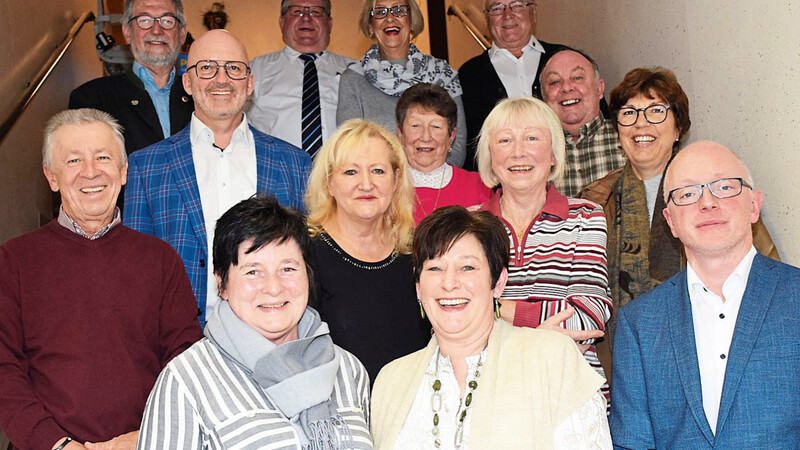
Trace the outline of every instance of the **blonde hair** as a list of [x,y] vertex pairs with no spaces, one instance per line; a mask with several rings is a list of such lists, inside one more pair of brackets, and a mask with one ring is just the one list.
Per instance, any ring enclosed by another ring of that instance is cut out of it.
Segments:
[[562,180],[566,164],[565,145],[564,133],[559,120],[555,113],[541,100],[531,97],[506,98],[496,105],[485,120],[479,134],[476,153],[476,160],[481,179],[485,185],[491,188],[499,184],[499,180],[492,170],[492,164],[490,148],[490,141],[495,133],[502,128],[511,127],[543,126],[549,130],[552,144],[552,152],[555,164],[551,169],[547,181],[557,184]]
[[385,141],[391,153],[391,165],[395,176],[396,188],[389,207],[383,216],[384,229],[389,229],[395,241],[395,250],[400,253],[407,254],[411,251],[411,234],[414,226],[413,209],[415,193],[409,172],[407,160],[402,146],[396,136],[377,124],[363,119],[352,119],[342,124],[317,153],[314,160],[305,196],[305,203],[308,214],[308,223],[312,236],[316,236],[321,230],[322,224],[335,216],[337,205],[335,198],[330,195],[328,188],[331,177],[335,171],[351,159],[352,152],[358,149],[364,141],[370,138],[380,138]]
[[[410,9],[411,40],[415,38],[424,30],[424,19],[416,0],[406,0]],[[374,35],[370,35],[369,27],[371,18],[370,13],[375,6],[377,0],[365,0],[363,4],[359,21],[359,27],[362,33],[369,39],[374,39]]]

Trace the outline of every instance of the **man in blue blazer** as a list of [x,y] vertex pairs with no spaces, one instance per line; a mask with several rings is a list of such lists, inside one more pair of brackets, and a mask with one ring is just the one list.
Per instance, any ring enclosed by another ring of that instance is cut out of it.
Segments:
[[307,153],[285,142],[262,133],[249,126],[243,111],[246,98],[253,91],[253,78],[247,63],[249,59],[242,43],[225,30],[212,30],[196,40],[190,50],[187,73],[183,75],[183,87],[194,97],[195,111],[188,127],[167,139],[132,154],[129,161],[128,184],[125,195],[124,223],[131,228],[159,237],[172,245],[182,258],[198,303],[199,324],[204,325],[207,311],[215,306],[218,300],[216,281],[213,272],[213,255],[209,254],[216,220],[231,206],[255,194],[275,196],[282,205],[301,209],[311,159]]
[[667,207],[663,212],[674,235],[684,243],[688,268],[620,310],[614,348],[612,404],[610,422],[615,449],[693,449],[729,448],[746,449],[781,449],[800,448],[800,303],[800,270],[757,254],[752,244],[751,224],[758,219],[763,194],[754,188],[751,176],[745,165],[730,150],[708,141],[690,145],[676,156],[665,175],[664,186]]

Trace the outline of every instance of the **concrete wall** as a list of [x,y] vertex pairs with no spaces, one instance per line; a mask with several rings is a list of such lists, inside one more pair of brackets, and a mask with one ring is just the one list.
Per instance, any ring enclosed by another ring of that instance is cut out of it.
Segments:
[[[796,100],[800,93],[800,6],[791,0],[771,0],[766,2],[709,0],[700,2],[687,0],[667,2],[652,0],[539,0],[537,37],[550,42],[564,43],[583,49],[598,61],[609,93],[629,69],[641,66],[664,66],[675,72],[690,100],[692,126],[688,142],[708,139],[720,142],[737,152],[752,170],[758,188],[763,190],[765,199],[762,216],[784,260],[794,265],[800,265],[800,241],[795,226],[800,220],[800,209],[796,208],[800,190],[800,180],[796,175],[800,165],[800,153],[797,148],[800,137],[800,104]],[[469,46],[472,56],[481,51],[464,32],[453,30],[455,19],[451,18],[449,34],[451,48],[458,45]],[[477,11],[479,22],[483,0],[446,0],[469,10]],[[458,68],[463,49],[451,49],[452,63]]]
[[[41,170],[41,147],[43,126],[46,120],[55,113],[66,108],[70,91],[82,82],[100,75],[102,68],[95,53],[92,24],[87,24],[59,65],[7,137],[0,144],[0,237],[0,242],[38,227],[41,221],[51,218],[51,193]],[[30,81],[82,12],[96,7],[96,2],[89,0],[61,0],[58,7],[39,8],[33,13],[29,2],[12,1],[3,3],[4,12],[0,16],[0,27],[3,44],[0,48],[0,61],[4,70],[0,74],[0,113],[4,119],[17,98],[24,92],[26,82]]]

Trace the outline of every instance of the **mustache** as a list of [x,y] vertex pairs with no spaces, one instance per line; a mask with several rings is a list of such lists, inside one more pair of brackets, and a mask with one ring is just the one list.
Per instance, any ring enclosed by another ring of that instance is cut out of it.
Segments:
[[228,82],[226,83],[222,83],[214,82],[205,88],[205,92],[209,92],[215,90],[229,90],[233,93],[236,93],[237,91],[236,87],[232,83]]

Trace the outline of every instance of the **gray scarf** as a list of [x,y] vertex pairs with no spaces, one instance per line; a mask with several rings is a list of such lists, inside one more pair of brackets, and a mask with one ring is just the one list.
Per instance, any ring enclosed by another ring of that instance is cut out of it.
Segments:
[[251,371],[253,378],[265,392],[268,398],[290,421],[298,433],[303,450],[320,450],[352,448],[352,436],[349,428],[337,410],[332,397],[339,369],[339,357],[330,337],[327,324],[322,322],[317,311],[308,306],[298,324],[298,339],[277,346],[237,317],[227,301],[220,301],[208,321],[204,333],[208,339],[230,357]]

